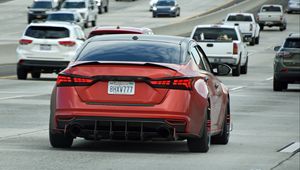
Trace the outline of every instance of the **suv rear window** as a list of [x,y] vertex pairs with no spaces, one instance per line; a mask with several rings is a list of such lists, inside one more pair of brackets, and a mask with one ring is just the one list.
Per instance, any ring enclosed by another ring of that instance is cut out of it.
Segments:
[[237,15],[230,15],[227,20],[228,21],[252,21],[252,17],[251,16]]
[[86,6],[85,7],[85,2],[65,2],[64,4],[63,2],[62,8],[85,8]]
[[35,9],[40,8],[44,8],[48,9],[52,8],[52,4],[51,1],[37,1],[33,3],[32,8],[37,8]]
[[78,57],[76,61],[115,61],[138,62],[149,62],[166,63],[170,63],[179,64],[180,60],[180,47],[178,44],[174,44],[157,42],[152,42],[140,41],[136,42],[128,41],[94,41],[96,42],[91,42],[86,45]]
[[237,34],[235,30],[236,29],[226,28],[197,28],[193,36],[193,39],[198,42],[201,41],[229,41],[238,40]]
[[263,7],[262,10],[262,12],[281,12],[281,8],[280,7],[272,6],[266,6],[268,7]]
[[70,34],[68,29],[63,27],[55,27],[37,26],[31,26],[26,30],[25,35],[26,36],[27,36],[40,39],[53,39],[66,38],[70,36]]
[[284,48],[300,48],[300,38],[290,38],[286,39],[286,40],[284,44]]

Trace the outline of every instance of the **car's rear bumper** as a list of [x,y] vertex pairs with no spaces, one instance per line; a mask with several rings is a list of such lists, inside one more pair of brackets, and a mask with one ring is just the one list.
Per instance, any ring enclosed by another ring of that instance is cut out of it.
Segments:
[[176,15],[176,11],[157,11],[152,13],[154,13],[154,15],[159,16],[172,16]]
[[234,66],[238,64],[238,59],[235,57],[223,57],[217,56],[219,57],[213,57],[209,56],[208,58],[210,63],[214,66],[217,65],[222,64],[226,64],[232,66]]
[[300,69],[297,70],[285,72],[278,72],[274,74],[275,78],[280,81],[284,82],[293,83],[297,82],[300,83]]
[[281,26],[285,24],[281,21],[259,21],[258,23],[259,25],[270,26]]
[[55,72],[59,72],[67,67],[69,63],[69,61],[56,61],[38,60],[20,60],[18,63],[18,67],[24,69],[28,71],[38,71],[36,70],[43,72],[50,73]]

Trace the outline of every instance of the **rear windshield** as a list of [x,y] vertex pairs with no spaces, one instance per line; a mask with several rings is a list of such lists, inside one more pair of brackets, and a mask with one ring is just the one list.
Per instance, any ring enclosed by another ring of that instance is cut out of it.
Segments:
[[228,17],[227,21],[252,21],[252,17],[251,16],[237,15],[232,15]]
[[168,63],[172,63],[179,64],[180,60],[180,46],[177,44],[150,42],[138,41],[140,42],[124,41],[103,41],[99,42],[90,42],[82,51],[76,61],[114,61],[137,62],[147,62]]
[[68,29],[63,27],[55,27],[37,26],[31,26],[26,30],[25,35],[26,36],[27,36],[40,39],[54,39],[65,38],[69,37],[69,33],[70,34]]
[[165,0],[167,1],[158,1],[156,5],[159,6],[174,6],[175,5],[175,1]]
[[65,2],[64,4],[63,2],[62,8],[85,8],[85,2]]
[[285,41],[284,46],[284,48],[300,48],[300,38],[289,38]]
[[194,34],[193,37],[194,40],[199,42],[200,41],[229,41],[238,40],[238,38],[235,29],[227,28],[197,28],[197,29]]
[[72,14],[49,14],[47,20],[50,21],[74,21],[75,19],[74,20],[74,15]]
[[280,7],[272,6],[266,6],[268,7],[263,7],[262,10],[262,12],[281,12],[281,8]]
[[37,1],[33,3],[32,8],[44,8],[48,9],[52,8],[52,4],[51,1]]

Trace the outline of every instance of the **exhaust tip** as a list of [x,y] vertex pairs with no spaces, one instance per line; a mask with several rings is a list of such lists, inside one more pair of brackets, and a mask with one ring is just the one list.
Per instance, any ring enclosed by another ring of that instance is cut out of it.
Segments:
[[171,133],[169,128],[165,127],[161,126],[163,127],[159,127],[157,131],[159,135],[165,138],[171,137],[170,136]]
[[70,132],[71,136],[76,137],[80,134],[81,130],[81,129],[80,125],[76,124],[75,125],[71,125],[70,130]]

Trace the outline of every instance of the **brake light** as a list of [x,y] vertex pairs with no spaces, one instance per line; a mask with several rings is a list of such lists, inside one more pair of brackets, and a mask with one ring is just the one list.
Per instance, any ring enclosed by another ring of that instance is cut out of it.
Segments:
[[71,47],[77,44],[75,43],[77,42],[71,41],[59,41],[59,44],[67,47]]
[[233,54],[238,54],[238,44],[237,43],[233,43]]
[[259,17],[258,15],[256,18],[258,22],[260,18]]
[[20,39],[19,42],[19,44],[23,45],[27,45],[32,43],[32,40],[26,39]]
[[162,88],[173,89],[190,90],[192,89],[192,85],[193,79],[191,78],[174,78],[176,79],[162,80],[152,80],[150,81],[150,85],[155,88]]
[[91,78],[87,78],[83,77],[66,75],[58,75],[56,82],[56,85],[59,86],[86,86],[90,85],[93,81]]

